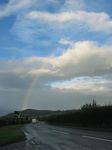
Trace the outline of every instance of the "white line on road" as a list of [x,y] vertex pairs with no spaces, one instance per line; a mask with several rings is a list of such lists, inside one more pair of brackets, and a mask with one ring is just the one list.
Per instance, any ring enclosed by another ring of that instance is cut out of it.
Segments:
[[53,129],[52,131],[59,133],[68,135],[69,133],[57,130]]
[[112,140],[108,139],[100,138],[88,136],[83,136],[81,137],[86,138],[96,140],[104,141],[108,142],[112,142]]

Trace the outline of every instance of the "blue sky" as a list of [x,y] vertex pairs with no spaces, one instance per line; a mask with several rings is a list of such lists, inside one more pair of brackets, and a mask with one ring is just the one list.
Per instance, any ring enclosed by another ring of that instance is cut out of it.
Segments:
[[[60,0],[62,1],[53,1],[55,2],[46,1],[43,4],[41,1],[37,1],[37,6],[29,6],[24,8],[20,8],[20,11],[15,12],[17,11],[12,12],[5,16],[1,16],[0,23],[0,34],[2,35],[0,39],[0,56],[1,58],[6,57],[6,58],[11,57],[9,58],[18,57],[26,57],[32,55],[38,55],[43,56],[50,55],[54,51],[67,48],[66,47],[58,43],[61,38],[66,38],[70,40],[76,41],[85,40],[93,40],[97,41],[101,43],[107,40],[112,35],[105,35],[102,33],[95,33],[82,28],[82,27],[78,28],[78,25],[73,25],[75,24],[69,25],[69,23],[68,23],[67,27],[63,27],[63,29],[59,29],[53,26],[49,26],[46,22],[44,22],[41,20],[24,20],[24,17],[28,12],[33,11],[39,11],[44,12],[46,11],[52,13],[58,13],[61,11],[76,11],[83,10],[89,12],[104,12],[108,14],[111,18],[112,11],[111,7],[112,1],[108,0],[108,2],[105,1],[107,0],[92,1],[88,0],[84,1],[77,0],[74,4],[75,5],[66,6],[64,0]],[[3,7],[6,7],[9,3],[9,1],[5,0],[0,2],[2,7],[3,3],[5,6]],[[12,5],[11,7],[17,7],[15,2],[15,6]],[[39,2],[40,8],[38,5]],[[84,4],[79,4],[79,3],[83,3]],[[13,49],[15,48],[16,50]]]
[[[79,107],[86,102],[95,97],[100,104],[109,103],[111,100],[111,94],[110,90],[111,86],[112,60],[111,62],[112,46],[112,0],[47,0],[43,1],[39,0],[26,0],[22,1],[12,0],[0,0],[0,71],[0,89],[2,93],[7,92],[5,97],[3,93],[0,99],[6,99],[1,102],[1,106],[3,105],[4,109],[22,109],[30,107],[40,109],[67,109],[75,107]],[[7,98],[13,99],[14,107],[11,106],[7,108],[4,107],[7,102]],[[47,94],[46,99],[40,94],[44,91],[45,95]],[[38,92],[35,91],[39,91],[40,99],[36,98]],[[64,100],[67,94],[70,100]],[[49,97],[55,100],[53,101],[49,100]],[[33,102],[29,101],[32,96]],[[59,108],[59,98],[61,104]],[[11,81],[13,77],[15,81]],[[15,94],[17,99],[15,101]],[[43,100],[40,102],[41,97]],[[30,94],[27,95],[28,91]]]

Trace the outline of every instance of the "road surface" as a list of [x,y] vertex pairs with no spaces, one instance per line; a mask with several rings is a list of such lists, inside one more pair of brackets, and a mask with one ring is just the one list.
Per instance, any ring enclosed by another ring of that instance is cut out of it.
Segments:
[[112,150],[112,133],[98,132],[85,130],[66,128],[48,125],[44,123],[39,123],[37,124],[29,124],[24,127],[24,129],[23,129],[26,135],[27,139],[25,142],[18,143],[9,145],[4,147],[0,147],[0,150]]

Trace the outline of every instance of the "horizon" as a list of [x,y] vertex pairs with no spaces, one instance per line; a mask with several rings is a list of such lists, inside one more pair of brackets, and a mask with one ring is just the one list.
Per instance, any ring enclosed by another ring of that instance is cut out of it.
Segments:
[[105,105],[112,104],[112,58],[111,60],[112,52],[112,0],[93,0],[46,0],[43,2],[40,0],[1,0],[0,3],[0,72],[0,115],[16,110],[21,110],[31,108],[31,109],[50,110],[57,110],[78,109],[83,105],[87,103],[91,103],[94,98],[98,105]]

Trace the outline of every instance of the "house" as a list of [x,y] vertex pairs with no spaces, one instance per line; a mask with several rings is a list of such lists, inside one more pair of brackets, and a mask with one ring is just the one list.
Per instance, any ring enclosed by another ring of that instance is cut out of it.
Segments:
[[32,123],[37,123],[37,119],[35,118],[33,118],[32,121]]

